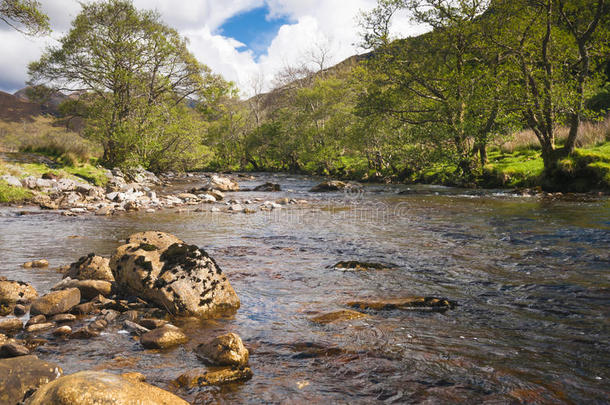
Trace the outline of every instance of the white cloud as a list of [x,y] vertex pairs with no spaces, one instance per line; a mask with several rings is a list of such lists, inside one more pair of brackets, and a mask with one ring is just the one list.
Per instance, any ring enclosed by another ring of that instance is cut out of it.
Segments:
[[[237,83],[248,94],[248,85],[253,77],[264,76],[268,87],[274,75],[283,67],[301,62],[309,50],[318,43],[327,43],[331,51],[331,61],[336,63],[358,52],[359,32],[357,18],[361,10],[369,10],[375,6],[377,0],[183,0],[178,2],[174,0],[133,0],[138,8],[157,9],[165,22],[177,29],[190,40],[189,48],[201,61],[226,78]],[[27,64],[40,56],[45,45],[57,39],[69,29],[70,22],[79,12],[80,6],[77,0],[41,0],[43,10],[49,15],[54,32],[51,38],[29,38],[0,25],[0,49],[3,57],[0,61],[0,89],[12,91],[24,86],[27,75]],[[261,6],[266,3],[270,10],[270,18],[286,17],[295,23],[283,25],[271,42],[266,52],[257,59],[252,51],[234,39],[219,35],[219,28],[225,21],[234,16]],[[405,15],[401,15],[396,18],[392,31],[403,36],[423,31],[412,27]]]

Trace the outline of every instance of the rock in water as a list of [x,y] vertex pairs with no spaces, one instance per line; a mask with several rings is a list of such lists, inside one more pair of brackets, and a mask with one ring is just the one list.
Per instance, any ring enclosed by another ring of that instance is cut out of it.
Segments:
[[359,184],[353,183],[347,183],[340,181],[333,180],[331,181],[326,181],[319,184],[310,189],[311,192],[328,192],[348,190],[360,190],[363,188]]
[[281,187],[280,185],[275,183],[268,182],[263,184],[262,184],[254,188],[254,191],[273,192],[277,192],[281,191]]
[[69,288],[71,289],[62,290],[49,293],[33,302],[30,311],[32,315],[42,314],[46,316],[58,314],[70,311],[72,308],[80,303],[81,295],[80,290],[76,288]]
[[347,305],[354,308],[377,310],[388,310],[395,309],[410,310],[433,311],[443,311],[449,309],[453,309],[458,305],[454,302],[443,298],[427,297],[406,297],[404,298],[398,298],[378,300],[361,300],[348,302]]
[[349,310],[341,310],[319,315],[311,319],[312,322],[320,324],[328,324],[334,322],[339,322],[368,317],[368,315],[357,311]]
[[188,339],[181,329],[173,325],[169,324],[145,333],[141,337],[140,341],[143,346],[150,349],[163,349],[186,343]]
[[195,316],[202,318],[212,318],[234,313],[240,307],[240,301],[226,277],[213,259],[203,250],[193,245],[186,244],[172,235],[159,232],[145,232],[130,236],[126,244],[119,247],[114,254],[110,263],[118,288],[126,294],[138,296],[159,306],[174,315]]
[[57,365],[40,360],[34,355],[16,357],[14,358],[0,360],[0,403],[13,405],[21,402],[25,394],[29,391],[35,389],[56,379],[63,373],[62,369]]
[[109,259],[97,256],[93,253],[89,254],[89,255],[82,257],[76,262],[71,264],[65,276],[73,279],[84,280],[101,280],[111,282],[115,280],[109,265]]
[[36,289],[32,286],[23,282],[7,280],[0,281],[0,304],[13,304],[17,302],[26,302],[30,301],[38,296]]
[[234,368],[225,368],[212,371],[202,368],[193,369],[179,376],[175,383],[181,387],[191,388],[208,386],[213,385],[220,385],[249,380],[254,375],[249,367],[236,367]]
[[64,279],[54,286],[51,290],[62,290],[70,288],[77,288],[80,290],[82,299],[89,299],[99,296],[97,295],[107,296],[111,294],[112,288],[111,282],[100,280],[79,280],[68,278]]
[[169,392],[154,386],[113,374],[94,371],[84,371],[65,376],[41,387],[25,403],[29,405],[64,405],[131,404],[167,405],[188,405],[187,402]]
[[233,333],[230,333],[217,337],[210,342],[199,345],[196,350],[196,354],[201,360],[210,365],[219,366],[243,366],[248,364],[249,352],[244,346],[240,337]]
[[223,177],[216,175],[212,175],[208,183],[206,188],[209,190],[218,190],[222,192],[231,191],[238,191],[239,187],[238,183],[231,179],[227,177]]

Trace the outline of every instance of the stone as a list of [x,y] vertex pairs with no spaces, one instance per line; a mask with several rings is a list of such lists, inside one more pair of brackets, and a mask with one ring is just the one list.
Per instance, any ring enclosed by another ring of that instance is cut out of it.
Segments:
[[0,316],[7,316],[13,313],[15,304],[11,303],[2,303],[4,304],[0,304]]
[[84,315],[86,314],[90,314],[94,312],[99,311],[93,302],[85,302],[87,303],[80,304],[71,309],[70,312],[74,314]]
[[13,405],[21,402],[26,393],[52,381],[59,377],[63,372],[61,368],[56,364],[40,360],[33,355],[19,357],[0,360],[0,404],[8,404]]
[[360,270],[364,271],[369,270],[378,270],[393,269],[397,267],[394,265],[388,265],[380,263],[369,262],[353,261],[342,261],[335,264],[333,268],[337,269],[346,270]]
[[233,191],[238,191],[239,187],[238,183],[231,179],[227,177],[223,177],[216,175],[212,175],[209,180],[206,186],[207,190],[218,190],[222,192]]
[[114,282],[114,277],[109,265],[109,259],[90,253],[89,255],[81,257],[79,260],[71,264],[65,276],[73,279],[84,280],[100,280]]
[[67,312],[75,306],[79,304],[81,299],[81,294],[79,288],[71,288],[69,289],[51,292],[34,301],[32,304],[30,311],[32,315],[42,314],[46,316]]
[[142,335],[150,331],[149,329],[134,322],[127,320],[123,323],[123,328],[128,331],[133,335],[141,336]]
[[341,310],[319,315],[312,318],[311,319],[312,322],[320,324],[326,324],[341,321],[345,321],[362,318],[369,317],[369,315],[357,311],[349,310]]
[[13,310],[13,314],[18,317],[24,316],[27,312],[27,308],[23,305],[19,304],[16,304]]
[[240,337],[232,332],[224,335],[217,337],[211,341],[200,345],[196,348],[195,352],[200,359],[206,364],[216,366],[243,366],[248,364],[249,352],[244,346]]
[[0,303],[4,304],[22,302],[28,302],[38,297],[38,294],[35,288],[29,284],[24,282],[8,280],[0,280]]
[[151,330],[162,327],[168,323],[168,321],[160,319],[150,318],[144,318],[139,321],[139,324],[148,329]]
[[50,319],[52,322],[59,323],[64,323],[76,321],[77,317],[76,316],[72,314],[65,313],[63,314],[59,314],[55,315]]
[[2,180],[12,187],[22,187],[22,184],[17,177],[10,175],[2,175],[4,176],[0,176],[0,180]]
[[191,370],[181,375],[177,378],[176,383],[179,387],[183,387],[189,389],[213,385],[220,385],[248,380],[252,378],[253,374],[249,367],[236,367],[234,368],[224,368],[216,370],[210,370],[203,368],[199,368]]
[[253,191],[272,192],[277,192],[281,191],[281,187],[279,184],[268,182],[265,183],[255,187]]
[[186,401],[167,391],[132,378],[125,378],[119,375],[96,371],[82,371],[77,373],[62,377],[39,388],[24,404],[29,405],[71,405],[75,404],[84,405],[113,404],[138,404],[145,403],[149,405],[189,405]]
[[348,302],[347,305],[354,308],[364,309],[381,310],[401,309],[406,310],[439,311],[456,308],[457,304],[456,303],[443,298],[427,297],[405,297],[403,298],[398,298],[379,300],[360,300]]
[[198,196],[190,193],[181,193],[176,196],[179,198],[186,201],[191,200],[197,200],[199,199]]
[[225,195],[221,191],[212,189],[208,191],[208,194],[214,197],[217,201],[221,201],[224,199]]
[[243,206],[240,204],[232,204],[228,209],[229,211],[236,212],[243,212],[244,210]]
[[181,329],[171,324],[167,324],[162,327],[153,330],[146,333],[141,336],[140,341],[145,348],[154,349],[164,349],[186,343],[188,339]]
[[49,266],[49,264],[48,260],[44,259],[39,259],[41,260],[36,260],[24,263],[23,266],[25,268],[44,268]]
[[359,190],[363,188],[360,185],[355,183],[347,183],[340,181],[332,180],[330,181],[326,181],[319,184],[310,189],[311,192],[328,192],[350,190]]
[[136,382],[145,382],[147,377],[143,374],[138,372],[128,372],[126,373],[122,373],[121,376],[125,379]]
[[31,333],[35,333],[53,328],[55,325],[52,323],[37,323],[26,327],[26,332]]
[[146,232],[129,236],[128,243],[117,248],[110,263],[118,288],[127,296],[137,296],[158,306],[177,316],[196,316],[202,318],[210,318],[234,314],[240,304],[238,297],[218,265],[205,251],[193,245],[189,245],[179,240],[175,236],[159,232]]
[[29,327],[27,326],[38,324],[46,322],[46,316],[42,315],[37,315],[30,317],[26,324],[26,327]]
[[25,356],[30,354],[30,350],[26,347],[22,345],[14,343],[7,344],[3,344],[0,348],[0,358],[11,358],[16,357]]
[[72,328],[66,324],[55,329],[52,333],[55,336],[69,336],[72,332]]
[[14,332],[19,331],[23,329],[23,323],[20,319],[16,318],[3,318],[5,319],[0,319],[0,333]]
[[99,295],[106,296],[110,295],[112,291],[112,283],[104,280],[76,280],[68,277],[64,279],[51,288],[54,291],[72,288],[76,288],[80,291],[82,299],[91,299]]

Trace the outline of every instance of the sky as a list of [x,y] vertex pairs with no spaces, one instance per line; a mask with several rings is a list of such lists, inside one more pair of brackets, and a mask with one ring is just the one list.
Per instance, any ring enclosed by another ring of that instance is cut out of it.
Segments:
[[[275,75],[285,66],[293,66],[310,59],[309,55],[319,46],[329,51],[328,67],[364,50],[358,47],[360,40],[358,22],[359,13],[375,8],[376,0],[133,0],[135,7],[143,9],[156,9],[165,23],[177,29],[181,34],[189,39],[189,49],[200,61],[225,78],[234,82],[242,92],[242,96],[248,96],[262,84],[264,90],[269,90]],[[53,31],[50,36],[39,38],[28,37],[0,22],[0,90],[12,93],[26,85],[28,63],[38,59],[47,45],[57,45],[57,40],[69,30],[71,21],[80,11],[79,0],[40,0],[43,11],[49,16]],[[409,20],[407,15],[396,15],[392,27],[393,36],[402,37],[424,32],[422,28],[414,26]]]

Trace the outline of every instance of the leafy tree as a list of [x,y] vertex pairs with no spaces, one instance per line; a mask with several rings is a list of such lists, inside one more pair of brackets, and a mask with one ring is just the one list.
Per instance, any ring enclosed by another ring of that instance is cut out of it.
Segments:
[[[103,162],[109,166],[141,163],[152,168],[159,169],[168,165],[189,148],[184,142],[195,147],[201,142],[205,130],[198,125],[193,127],[193,115],[185,112],[184,105],[198,104],[202,112],[211,113],[219,99],[227,92],[230,85],[197,61],[187,48],[187,41],[174,30],[161,22],[157,12],[137,10],[129,0],[108,0],[97,3],[84,4],[81,12],[73,22],[71,30],[60,40],[60,47],[49,47],[39,61],[29,64],[30,84],[36,85],[42,82],[56,89],[70,92],[76,97],[86,97],[89,107],[87,134],[102,143],[104,150]],[[184,127],[194,130],[185,139]]]
[[39,35],[48,33],[50,30],[48,17],[44,13],[40,11],[40,3],[35,0],[0,0],[0,20],[4,22],[11,27],[27,35]]

